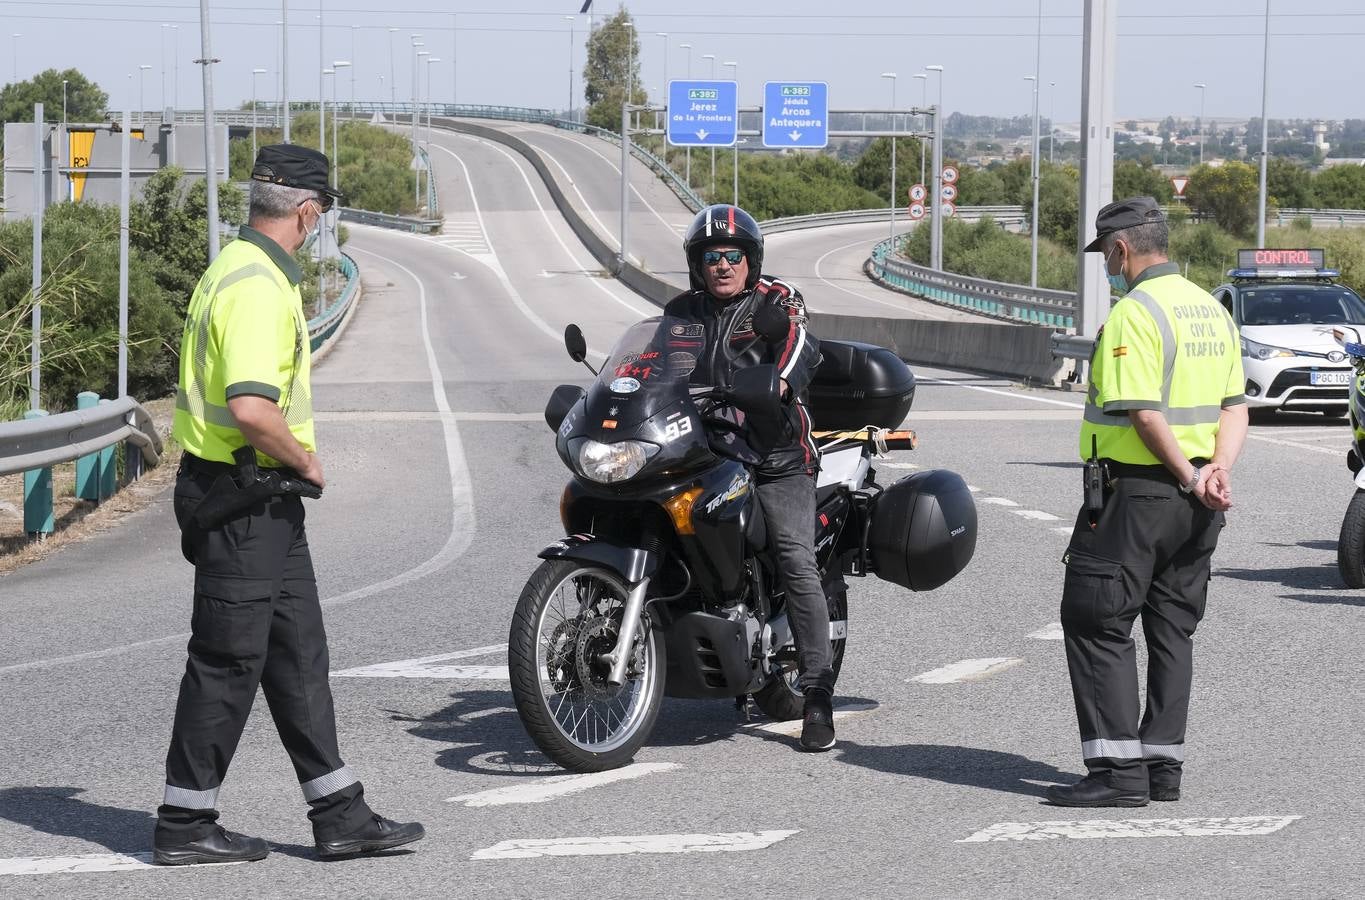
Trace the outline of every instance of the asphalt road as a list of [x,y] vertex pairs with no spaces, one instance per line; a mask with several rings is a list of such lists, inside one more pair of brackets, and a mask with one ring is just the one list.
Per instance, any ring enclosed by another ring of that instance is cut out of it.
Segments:
[[[350,247],[362,268],[366,295],[340,345],[314,373],[327,496],[309,507],[310,534],[329,630],[342,751],[381,813],[425,822],[430,836],[409,854],[331,864],[313,861],[305,806],[265,709],[256,710],[220,797],[225,825],[272,840],[277,852],[259,864],[174,871],[137,866],[127,855],[147,852],[188,627],[191,568],[180,558],[167,496],[120,526],[0,580],[0,691],[8,718],[0,741],[0,891],[9,896],[513,897],[707,895],[1025,897],[1086,895],[1344,897],[1361,891],[1365,780],[1357,765],[1365,679],[1357,662],[1365,596],[1342,588],[1333,567],[1335,538],[1352,489],[1343,461],[1347,429],[1311,415],[1255,426],[1234,480],[1236,504],[1217,552],[1208,615],[1200,630],[1184,799],[1139,810],[1059,810],[1040,803],[1045,785],[1073,780],[1082,768],[1061,643],[1046,636],[1058,618],[1065,531],[1077,507],[1079,397],[960,373],[924,370],[911,420],[923,443],[882,463],[883,481],[922,467],[951,467],[976,488],[981,528],[975,560],[955,582],[920,596],[870,578],[853,582],[837,749],[823,756],[797,753],[793,737],[743,722],[729,703],[670,700],[630,779],[560,782],[524,735],[499,672],[512,607],[541,547],[559,537],[557,502],[565,478],[540,412],[552,386],[588,377],[564,355],[558,336],[567,321],[579,321],[596,351],[652,308],[601,275],[558,217],[527,164],[500,146],[454,135],[436,140],[447,232],[427,239],[354,227]],[[910,680],[964,660],[994,660],[965,681]],[[812,307],[833,310],[835,290],[801,274]],[[822,253],[856,238],[832,234]],[[550,848],[524,842],[576,839]]]

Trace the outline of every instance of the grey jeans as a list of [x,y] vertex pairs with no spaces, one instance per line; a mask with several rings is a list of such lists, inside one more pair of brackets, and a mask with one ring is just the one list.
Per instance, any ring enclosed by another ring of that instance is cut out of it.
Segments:
[[829,611],[817,564],[814,546],[816,498],[815,478],[800,471],[791,474],[759,479],[757,488],[768,531],[769,546],[776,553],[786,590],[788,615],[797,647],[799,674],[797,685],[802,692],[816,686],[833,692],[835,682],[829,637]]

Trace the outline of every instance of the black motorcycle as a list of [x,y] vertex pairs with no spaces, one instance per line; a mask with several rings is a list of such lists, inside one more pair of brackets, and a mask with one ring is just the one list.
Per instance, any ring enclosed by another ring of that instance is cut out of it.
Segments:
[[[702,347],[701,325],[660,316],[640,322],[623,334],[587,392],[573,384],[556,387],[545,410],[559,456],[573,473],[559,507],[567,536],[547,547],[517,602],[509,637],[509,669],[517,710],[533,741],[551,760],[575,772],[600,771],[626,765],[652,732],[664,695],[691,698],[751,698],[768,715],[781,721],[801,717],[804,698],[796,691],[797,661],[780,571],[769,553],[752,471],[783,427],[775,366],[740,368],[726,387],[694,385],[689,380]],[[914,434],[895,431],[913,403],[914,375],[892,352],[870,345],[821,341],[824,359],[809,393],[816,427],[873,427],[823,437],[814,543],[828,602],[833,666],[837,674],[846,648],[848,607],[844,575],[876,575],[912,590],[930,590],[950,580],[969,563],[976,542],[976,509],[961,477],[944,469],[916,473],[882,489],[870,464],[877,453],[914,447]],[[568,326],[565,343],[573,360],[586,360],[586,343],[576,325]],[[765,323],[760,313],[758,331],[785,335],[786,322]]]
[[1351,446],[1347,452],[1347,465],[1352,474],[1356,488],[1347,509],[1340,532],[1337,551],[1339,571],[1344,582],[1350,588],[1365,588],[1365,346],[1358,328],[1343,325],[1334,327],[1334,335],[1354,367],[1349,394],[1349,417],[1353,433]]

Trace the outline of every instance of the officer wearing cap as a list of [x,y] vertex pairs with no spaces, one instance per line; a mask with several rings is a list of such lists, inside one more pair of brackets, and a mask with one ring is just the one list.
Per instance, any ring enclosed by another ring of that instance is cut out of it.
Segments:
[[[1108,204],[1096,216],[1097,235],[1084,251],[1104,253],[1110,283],[1120,295],[1096,341],[1080,443],[1081,458],[1100,460],[1102,507],[1080,510],[1067,553],[1061,617],[1087,775],[1074,785],[1048,788],[1047,797],[1054,804],[1073,807],[1134,806],[1179,799],[1192,674],[1192,636],[1204,613],[1211,557],[1231,499],[1230,470],[1243,445],[1248,423],[1238,331],[1226,310],[1207,292],[1183,278],[1167,256],[1168,230],[1164,215],[1151,197],[1139,197]],[[1131,627],[1140,613],[1148,649],[1147,706],[1139,721],[1139,684]]]
[[258,467],[276,469],[321,488],[326,484],[316,452],[310,382],[310,346],[299,288],[302,273],[293,256],[339,195],[327,185],[328,161],[321,153],[290,144],[261,147],[252,171],[249,221],[202,275],[187,309],[173,435],[185,449],[173,498],[184,554],[195,565],[192,630],[166,765],[166,783],[154,834],[154,861],[166,865],[258,860],[270,852],[266,841],[230,832],[217,825],[218,794],[260,686],[308,803],[319,857],[332,858],[391,848],[422,838],[421,824],[398,824],[372,813],[362,787],[338,751],[325,633],[299,494],[277,494],[221,521],[207,525],[193,515],[207,493],[232,489],[234,452],[250,444]]

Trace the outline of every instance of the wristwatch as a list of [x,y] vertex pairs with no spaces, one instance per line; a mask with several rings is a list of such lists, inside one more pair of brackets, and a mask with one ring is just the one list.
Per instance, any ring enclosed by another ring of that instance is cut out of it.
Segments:
[[1187,494],[1192,493],[1200,481],[1201,477],[1201,467],[1196,466],[1193,470],[1193,474],[1189,481],[1179,486],[1180,491]]

